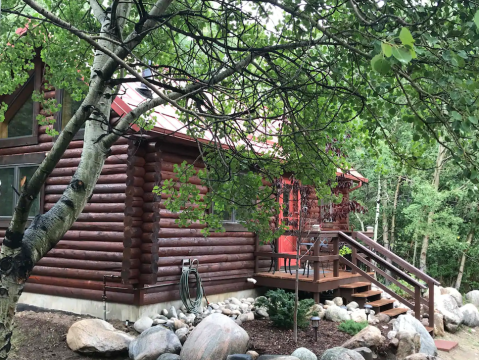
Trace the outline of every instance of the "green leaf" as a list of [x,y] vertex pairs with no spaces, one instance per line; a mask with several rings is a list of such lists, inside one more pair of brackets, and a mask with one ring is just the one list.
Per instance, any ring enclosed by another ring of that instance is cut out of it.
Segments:
[[403,27],[400,32],[400,33],[399,37],[403,45],[411,45],[411,47],[414,43],[414,40],[410,31],[405,27]]
[[372,58],[371,63],[372,69],[381,74],[386,74],[391,68],[391,66],[388,60],[384,59],[384,57],[380,54],[377,55]]
[[392,46],[388,44],[383,42],[381,45],[382,50],[385,56],[390,57],[392,56]]
[[451,114],[452,117],[456,120],[461,121],[462,119],[462,115],[460,114],[456,111],[452,111]]
[[468,118],[470,122],[476,125],[478,124],[478,119],[474,116],[469,116]]
[[477,11],[476,12],[474,18],[474,23],[475,23],[477,28],[479,29],[479,10]]
[[401,47],[399,48],[393,48],[392,53],[395,58],[402,63],[405,64],[409,63],[412,59],[412,55],[410,51],[405,47]]

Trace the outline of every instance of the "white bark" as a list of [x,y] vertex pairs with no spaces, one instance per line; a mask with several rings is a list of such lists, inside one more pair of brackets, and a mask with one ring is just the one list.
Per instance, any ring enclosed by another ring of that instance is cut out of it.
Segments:
[[380,211],[381,195],[381,177],[379,173],[378,178],[378,188],[376,200],[376,209],[374,227],[374,235],[373,239],[376,243],[377,242],[378,236],[378,228]]
[[365,230],[364,223],[361,218],[357,212],[354,212],[355,215],[359,222],[361,227],[361,231],[364,232]]
[[397,208],[398,198],[400,189],[400,185],[402,181],[402,176],[398,176],[398,177],[395,194],[394,196],[393,207],[392,217],[391,222],[390,239],[390,243],[391,251],[393,251],[395,242],[395,224]]
[[458,274],[455,285],[455,288],[459,290],[459,289],[461,285],[465,266],[466,258],[466,254],[470,247],[471,247],[475,234],[476,227],[478,223],[477,219],[472,222],[471,227],[467,236],[466,242],[467,246],[466,251],[465,249],[462,255]]

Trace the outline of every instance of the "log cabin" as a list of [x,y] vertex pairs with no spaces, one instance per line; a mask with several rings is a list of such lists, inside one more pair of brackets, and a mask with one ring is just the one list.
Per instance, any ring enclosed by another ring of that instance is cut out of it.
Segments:
[[[112,148],[90,200],[77,220],[57,245],[34,268],[20,299],[21,304],[103,317],[103,300],[108,303],[108,317],[124,320],[137,318],[144,314],[152,314],[171,303],[179,304],[179,281],[184,259],[197,259],[205,292],[210,301],[219,301],[231,296],[246,297],[257,295],[263,287],[293,287],[291,270],[287,266],[294,254],[289,238],[298,234],[285,234],[272,245],[261,245],[254,233],[247,231],[233,215],[224,222],[225,232],[202,236],[200,224],[181,229],[175,222],[177,215],[165,209],[164,196],[152,193],[154,186],[174,177],[174,165],[186,161],[202,168],[196,142],[183,131],[173,108],[163,106],[156,109],[156,125],[146,133],[132,132],[128,138],[120,138]],[[0,101],[8,104],[5,121],[0,126],[0,240],[4,237],[18,196],[14,190],[24,176],[30,176],[45,157],[55,141],[47,132],[47,126],[38,126],[37,114],[55,118],[54,128],[60,132],[79,106],[65,90],[52,88],[44,79],[45,65],[37,58],[29,80],[12,94],[0,96]],[[357,290],[369,290],[364,280],[371,281],[369,272],[358,266],[364,253],[377,261],[375,253],[368,253],[373,245],[364,250],[354,238],[347,213],[320,225],[326,230],[325,243],[317,241],[302,247],[304,258],[313,264],[314,276],[301,275],[300,290],[312,292],[317,302],[321,293],[328,290],[339,291],[343,285],[360,284],[355,288],[343,288],[352,295]],[[79,163],[83,145],[81,129],[47,180],[30,213],[31,217],[51,209],[69,183]],[[127,83],[123,94],[114,100],[110,120],[112,124],[145,99],[146,93],[138,84]],[[338,180],[347,185],[340,188],[344,203],[349,202],[349,193],[368,181],[356,172],[345,174],[338,171]],[[353,249],[352,272],[340,271],[339,240],[341,236]],[[36,90],[43,92],[45,99],[56,99],[63,107],[55,114],[48,114],[40,103],[32,101],[32,93]],[[196,179],[192,181],[204,193],[209,190]],[[324,262],[331,263],[327,274],[321,267]],[[387,249],[374,249],[388,256],[392,256]],[[329,251],[328,255],[320,254],[322,245]],[[248,282],[247,278],[255,278],[258,283]],[[367,262],[369,271],[374,264]]]

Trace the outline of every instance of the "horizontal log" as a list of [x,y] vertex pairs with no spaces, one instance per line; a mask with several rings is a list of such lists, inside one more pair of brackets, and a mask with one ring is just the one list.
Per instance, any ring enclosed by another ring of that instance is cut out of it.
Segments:
[[[63,235],[62,239],[66,240],[87,241],[92,241],[113,242],[123,242],[124,238],[124,232],[98,231],[75,231],[69,230]],[[138,232],[141,237],[141,228]]]
[[[127,176],[124,172],[123,174],[101,175],[98,179],[97,184],[111,184],[118,183],[122,184],[127,182]],[[67,185],[71,182],[72,178],[71,176],[53,177],[52,176],[46,179],[45,185]]]
[[125,190],[126,195],[132,197],[143,197],[144,192],[143,187],[133,186],[127,186],[127,188]]
[[[113,204],[115,203],[94,203],[92,204],[86,204],[83,210],[84,213],[120,213],[124,212],[125,208],[125,204],[121,203]],[[49,210],[55,205],[52,203],[47,203],[43,206],[45,210]],[[142,215],[141,213],[140,216]]]
[[[209,281],[222,279],[235,277],[236,278],[244,278],[253,277],[254,273],[253,269],[248,269],[226,270],[221,270],[217,272],[209,272],[200,274],[202,281]],[[157,277],[157,282],[159,283],[167,281],[178,281],[181,275],[170,275],[172,276]],[[196,283],[192,277],[190,279],[190,285],[194,286]]]
[[[67,158],[65,159],[60,159],[56,166],[56,169],[63,168],[68,168],[75,167],[79,166],[80,158]],[[127,154],[121,154],[117,155],[108,157],[105,161],[105,165],[114,164],[127,164],[128,157]],[[141,165],[137,165],[132,163],[132,165],[139,166]]]
[[[172,179],[179,182],[179,178],[178,178],[176,173],[167,171],[161,171],[161,180]],[[146,182],[154,182],[159,181],[156,179],[157,175],[157,174],[153,172],[147,172],[144,177]],[[202,180],[195,176],[193,176],[188,179],[189,183],[197,185],[201,185],[203,184]]]
[[[159,224],[161,228],[180,228],[178,224],[176,223],[175,219],[161,219],[160,217]],[[195,222],[196,223],[190,223],[187,228],[194,229],[202,229],[206,227],[206,225]],[[150,222],[151,223],[143,223],[143,227],[142,225],[143,230],[151,233],[155,224]]]
[[[103,291],[97,290],[91,290],[49,285],[30,283],[26,282],[25,291],[27,292],[43,294],[57,296],[61,296],[69,298],[75,298],[99,301],[102,301]],[[131,290],[132,294],[116,292],[111,290],[107,292],[107,300],[109,303],[113,303],[134,304],[134,290]]]
[[[190,238],[164,238],[159,241],[158,244],[159,247],[185,247],[208,246],[229,246],[236,245],[240,246],[245,245],[254,245],[254,237],[240,237],[236,238],[226,237],[192,237]],[[147,243],[142,245],[142,249],[148,252],[152,245],[151,243]]]
[[[100,272],[95,270],[71,269],[67,268],[56,268],[40,266],[35,266],[32,272],[32,275],[36,275],[56,277],[60,277],[80,279],[91,280],[103,281],[103,275],[121,276],[121,272],[117,271],[104,271]],[[129,272],[128,278],[133,278],[137,277],[141,274],[138,269],[136,269]]]
[[[55,248],[48,252],[47,257],[59,258],[66,259],[72,259],[85,260],[113,262],[121,262],[123,258],[123,252],[117,252],[95,251],[79,250]],[[131,249],[134,253],[134,254],[138,259],[141,255],[141,249]]]
[[[125,227],[123,222],[114,222],[116,223],[110,222],[75,222],[70,229],[73,230],[85,230],[94,229],[98,231],[117,231],[119,232],[124,231]],[[143,221],[139,220],[132,223],[133,227],[140,227]]]
[[[123,222],[125,217],[125,213],[83,213],[78,216],[77,222]],[[100,229],[95,229],[98,230],[102,230]]]
[[[186,257],[202,255],[230,254],[237,254],[254,253],[254,245],[236,245],[234,246],[205,246],[183,247],[175,248],[177,247],[160,247],[158,250],[158,254],[160,257],[173,256],[184,256]],[[143,254],[141,257],[143,263],[151,261],[151,254]]]
[[[144,191],[147,192],[151,192],[155,186],[160,186],[164,185],[164,181],[160,181],[159,184],[156,182],[146,182],[143,186]],[[194,186],[199,190],[200,194],[205,194],[208,192],[208,188],[206,186],[196,185]],[[174,188],[178,190],[181,186],[181,183],[177,182],[174,184]]]
[[54,249],[67,249],[78,250],[99,251],[114,252],[118,253],[122,253],[124,249],[122,242],[111,242],[89,241],[79,241],[65,240],[61,240],[55,247]]
[[38,142],[41,143],[51,143],[53,138],[52,137],[51,135],[45,134],[39,134],[38,138]]
[[[97,184],[94,188],[94,194],[98,194],[119,193],[125,193],[126,188],[126,184]],[[45,194],[62,194],[68,186],[64,185],[46,185],[44,189]]]
[[[174,172],[175,166],[178,163],[174,163],[161,159],[160,165],[161,171],[163,171]],[[147,172],[151,172],[155,171],[154,166],[154,165],[150,163],[145,163],[145,168]],[[197,172],[204,169],[204,164],[195,164],[194,169]]]
[[[121,271],[122,267],[122,263],[120,262],[97,261],[87,260],[67,259],[50,257],[46,256],[39,260],[37,264],[42,266],[68,268],[76,269],[99,270],[110,270]],[[133,268],[139,268],[140,263],[139,259],[135,265]]]
[[[197,229],[179,228],[181,229],[160,229],[158,236],[160,238],[168,238],[189,237],[201,237],[202,235],[201,231]],[[222,233],[212,233],[208,236],[213,237],[254,237],[254,232],[224,232]]]
[[[232,254],[210,255],[204,255],[195,257],[199,262],[200,264],[223,263],[243,261],[254,261],[254,257],[253,253],[246,253],[242,254]],[[159,268],[171,266],[181,266],[183,258],[185,257],[180,256],[176,257],[163,257],[159,258],[157,263]]]
[[[33,275],[28,278],[28,283],[37,284],[42,284],[56,286],[62,286],[70,288],[74,288],[92,290],[103,290],[103,281],[95,281],[89,280],[75,279],[52,277],[48,277],[37,275]],[[125,285],[120,282],[108,282],[107,286],[114,287],[116,288],[109,291],[129,293],[133,290],[131,285]]]

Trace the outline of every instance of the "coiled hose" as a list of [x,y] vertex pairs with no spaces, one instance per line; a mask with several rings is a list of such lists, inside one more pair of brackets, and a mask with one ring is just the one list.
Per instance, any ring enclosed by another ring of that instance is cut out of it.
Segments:
[[[199,261],[195,258],[191,263],[189,267],[183,267],[182,274],[180,280],[180,297],[184,306],[188,312],[192,313],[197,314],[202,312],[202,300],[204,295],[208,305],[208,302],[204,290],[201,279],[199,275],[198,269]],[[190,297],[189,276],[194,274],[196,282],[196,296],[194,300]]]

